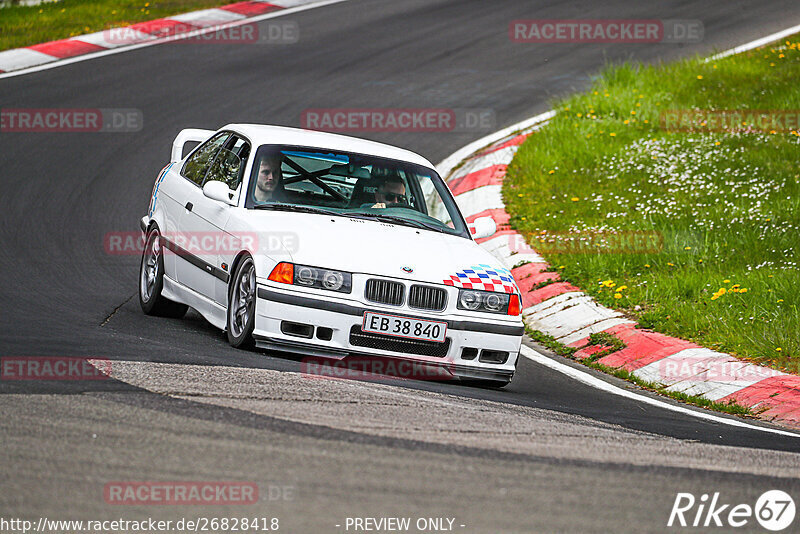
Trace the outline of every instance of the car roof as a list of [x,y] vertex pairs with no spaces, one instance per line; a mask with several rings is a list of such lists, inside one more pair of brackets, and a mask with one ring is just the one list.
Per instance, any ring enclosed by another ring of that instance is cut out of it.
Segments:
[[409,162],[421,165],[435,170],[434,165],[421,156],[408,150],[385,144],[353,137],[317,131],[286,127],[268,125],[248,124],[228,124],[220,130],[232,130],[247,136],[253,144],[258,146],[266,144],[291,145],[356,153]]

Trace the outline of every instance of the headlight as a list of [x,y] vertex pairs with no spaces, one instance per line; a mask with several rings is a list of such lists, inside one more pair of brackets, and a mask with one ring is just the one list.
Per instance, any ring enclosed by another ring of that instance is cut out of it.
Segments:
[[460,289],[459,294],[457,308],[464,310],[513,315],[519,315],[520,312],[519,299],[518,295],[505,293],[483,291],[467,289]]
[[350,293],[352,286],[352,277],[351,273],[301,265],[292,264],[287,262],[281,262],[274,267],[268,279],[277,282],[346,293]]

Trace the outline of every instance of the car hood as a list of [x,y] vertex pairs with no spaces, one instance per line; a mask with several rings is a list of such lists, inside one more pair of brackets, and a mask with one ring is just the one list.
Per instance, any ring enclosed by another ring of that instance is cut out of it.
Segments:
[[[308,214],[265,212],[249,212],[248,219],[250,230],[258,233],[261,252],[278,260],[319,267],[440,284],[463,271],[478,266],[491,270],[505,270],[501,262],[470,239],[412,227],[369,220]],[[281,238],[283,251],[275,250],[276,238]],[[271,242],[268,251],[262,246]]]

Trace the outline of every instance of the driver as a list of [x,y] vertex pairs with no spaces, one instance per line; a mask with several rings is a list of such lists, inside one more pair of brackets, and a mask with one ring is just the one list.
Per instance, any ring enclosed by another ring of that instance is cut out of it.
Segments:
[[254,194],[255,200],[260,202],[281,200],[283,188],[281,166],[282,158],[280,154],[270,154],[263,158],[260,162]]
[[376,202],[371,208],[386,208],[386,204],[407,204],[406,191],[405,183],[399,176],[395,175],[384,178],[378,186],[375,195]]

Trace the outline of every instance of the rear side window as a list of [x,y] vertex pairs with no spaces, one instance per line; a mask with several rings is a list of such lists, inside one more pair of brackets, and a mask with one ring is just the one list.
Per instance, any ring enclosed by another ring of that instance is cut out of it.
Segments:
[[213,137],[202,145],[189,157],[182,170],[182,175],[199,186],[203,183],[205,175],[211,163],[218,152],[230,135],[228,132],[221,132]]

